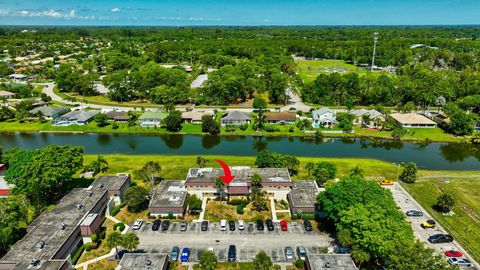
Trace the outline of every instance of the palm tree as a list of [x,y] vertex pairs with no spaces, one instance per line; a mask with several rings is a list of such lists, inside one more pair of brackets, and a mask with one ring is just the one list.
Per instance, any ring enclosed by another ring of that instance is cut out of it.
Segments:
[[223,197],[224,189],[226,185],[225,184],[220,178],[217,178],[215,181],[215,186],[219,191],[221,199],[222,201]]
[[308,179],[310,179],[312,175],[315,168],[315,164],[313,162],[309,161],[305,166],[305,168],[307,171],[308,175]]
[[352,252],[352,257],[355,262],[358,263],[358,268],[361,269],[362,262],[363,263],[368,262],[370,259],[371,258],[369,254],[366,252],[360,249],[354,249]]
[[253,186],[260,186],[262,182],[262,180],[261,176],[257,173],[254,173],[252,177],[251,182]]
[[136,249],[139,244],[139,240],[138,236],[134,233],[133,232],[129,232],[123,236],[122,242],[124,247],[130,251]]
[[266,117],[262,109],[259,109],[257,116],[255,118],[255,122],[254,126],[257,131],[261,131],[263,128],[265,123]]
[[91,163],[91,167],[94,171],[95,175],[96,174],[100,172],[105,172],[109,169],[107,160],[102,156],[98,155],[97,154],[97,159]]
[[115,248],[116,252],[114,257],[118,258],[118,246],[123,244],[123,240],[122,235],[118,232],[114,231],[107,236],[106,241],[106,246],[111,249],[111,248]]

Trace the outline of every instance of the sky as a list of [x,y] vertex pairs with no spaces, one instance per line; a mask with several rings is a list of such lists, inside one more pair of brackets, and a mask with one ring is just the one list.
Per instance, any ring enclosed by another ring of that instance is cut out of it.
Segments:
[[437,25],[480,24],[480,0],[295,0],[169,0],[11,0],[0,0],[0,25],[128,25],[183,26],[196,25],[200,26],[209,25]]

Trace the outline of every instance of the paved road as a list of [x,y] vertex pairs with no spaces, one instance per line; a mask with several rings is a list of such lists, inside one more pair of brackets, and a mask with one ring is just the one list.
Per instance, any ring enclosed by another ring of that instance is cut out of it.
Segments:
[[270,254],[273,262],[285,262],[284,247],[289,246],[294,249],[298,246],[303,246],[307,249],[307,253],[320,253],[322,247],[330,247],[334,239],[325,234],[313,231],[309,233],[305,231],[302,223],[290,222],[287,233],[279,230],[279,223],[276,223],[275,231],[270,232],[265,229],[264,231],[258,231],[255,227],[254,223],[248,223],[245,230],[241,231],[219,231],[219,223],[211,223],[207,232],[200,231],[200,223],[190,223],[187,232],[181,232],[179,223],[172,223],[168,231],[151,231],[151,223],[144,224],[140,230],[135,231],[139,237],[140,241],[139,249],[151,252],[170,252],[172,247],[176,245],[182,249],[187,246],[192,250],[190,258],[190,261],[197,261],[200,254],[204,251],[213,248],[220,261],[225,261],[227,257],[227,250],[229,245],[236,245],[237,249],[237,261],[252,261],[256,254],[262,250]]
[[429,219],[433,219],[423,207],[417,202],[414,199],[399,183],[395,183],[395,185],[385,187],[392,192],[397,205],[403,212],[410,210],[419,210],[425,213],[423,217],[407,217],[407,219],[411,224],[414,232],[414,236],[423,242],[429,247],[434,249],[438,254],[443,254],[444,252],[452,249],[461,251],[472,263],[474,263],[477,269],[480,269],[480,265],[472,259],[464,249],[455,241],[451,243],[432,244],[428,241],[428,237],[434,234],[445,233],[447,232],[437,223],[436,229],[424,229],[421,227],[421,223]]
[[282,111],[288,111],[292,108],[294,108],[298,111],[308,112],[312,107],[307,105],[302,102],[301,97],[294,92],[291,88],[288,88],[286,91],[289,98],[290,105],[285,106],[280,109]]

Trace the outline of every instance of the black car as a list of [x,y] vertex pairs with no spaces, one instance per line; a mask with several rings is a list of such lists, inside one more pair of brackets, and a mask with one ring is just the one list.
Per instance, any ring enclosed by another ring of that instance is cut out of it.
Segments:
[[234,245],[230,245],[228,249],[228,262],[235,262],[236,260],[236,246]]
[[421,217],[423,216],[423,212],[418,210],[408,210],[406,213],[407,216],[414,217]]
[[157,219],[153,222],[152,226],[152,230],[154,231],[158,231],[160,227],[161,223],[161,220]]
[[228,221],[229,229],[231,231],[235,231],[236,226],[235,221],[231,220]]
[[308,220],[304,220],[304,227],[306,231],[312,231],[313,229],[311,222]]
[[437,234],[430,236],[428,239],[428,241],[434,244],[439,243],[449,243],[453,242],[453,237],[449,235],[445,234]]
[[167,231],[169,229],[170,223],[168,220],[166,220],[162,222],[162,226],[160,227],[162,227],[162,231]]
[[201,224],[201,231],[207,231],[208,229],[208,223],[209,225],[208,221],[202,221]]
[[271,219],[267,219],[266,222],[267,230],[269,231],[273,231],[274,229],[274,224],[272,220]]
[[260,219],[256,221],[256,224],[257,230],[262,231],[264,230],[264,224],[263,220],[260,220]]

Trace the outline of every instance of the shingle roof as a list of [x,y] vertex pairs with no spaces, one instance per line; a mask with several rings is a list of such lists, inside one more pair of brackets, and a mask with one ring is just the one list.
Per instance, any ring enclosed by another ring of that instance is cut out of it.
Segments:
[[140,120],[145,119],[159,119],[161,120],[167,117],[168,115],[168,113],[164,112],[144,112],[139,118]]
[[41,106],[43,107],[38,107],[33,109],[29,111],[31,114],[35,114],[39,112],[40,112],[45,116],[49,117],[54,115],[59,114],[63,112],[67,112],[71,110],[67,107],[63,107],[45,106]]
[[86,111],[88,110],[75,110],[77,111],[72,111],[59,117],[59,118],[64,119],[71,121],[78,121],[82,122],[90,120],[92,118],[99,113],[101,112],[97,110]]
[[13,93],[8,91],[0,90],[0,97],[5,96],[12,96],[15,94]]
[[293,121],[296,119],[296,115],[295,113],[287,112],[266,112],[265,115],[267,121]]
[[397,121],[402,124],[424,124],[435,125],[436,123],[428,118],[422,115],[415,113],[404,113],[406,114],[398,113],[394,113],[390,115],[393,118]]
[[246,112],[238,111],[231,111],[226,114],[226,115],[222,117],[222,120],[250,120],[251,118],[251,114]]

